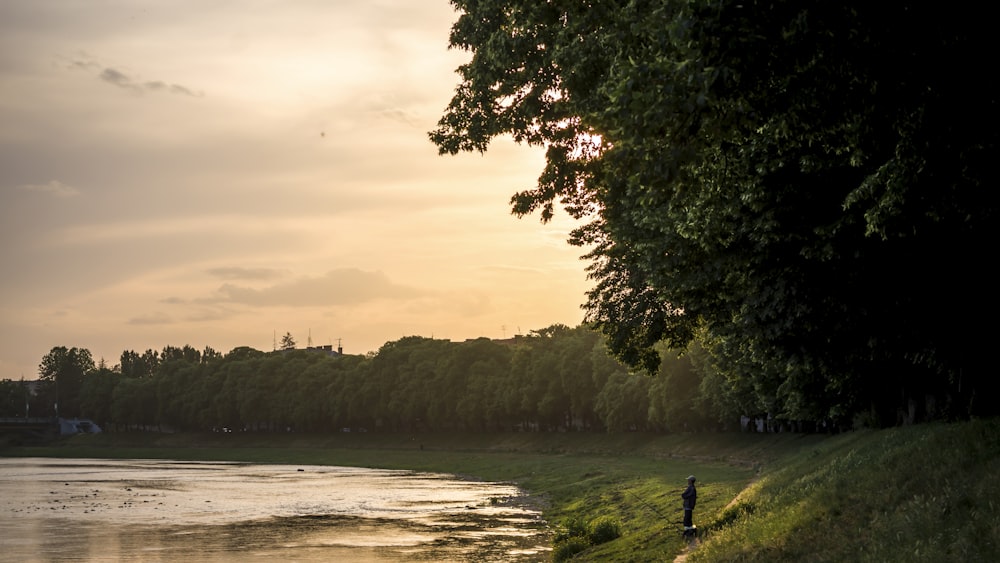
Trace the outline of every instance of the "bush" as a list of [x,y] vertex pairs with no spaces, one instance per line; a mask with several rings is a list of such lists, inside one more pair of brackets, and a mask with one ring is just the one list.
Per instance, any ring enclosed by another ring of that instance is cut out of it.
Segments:
[[578,517],[573,517],[563,522],[556,534],[554,538],[554,543],[558,543],[571,538],[586,538],[588,535],[588,528],[584,523],[582,519]]
[[594,545],[602,544],[613,540],[621,536],[621,525],[618,519],[607,516],[601,516],[586,525],[580,517],[571,518],[563,522],[554,538],[553,561],[564,561]]
[[620,521],[609,516],[604,516],[590,522],[588,536],[591,542],[595,545],[602,544],[613,540],[621,536],[621,525]]
[[563,539],[555,544],[552,557],[553,561],[558,562],[564,561],[572,558],[577,554],[585,550],[590,547],[590,543],[588,539],[578,536],[571,536]]

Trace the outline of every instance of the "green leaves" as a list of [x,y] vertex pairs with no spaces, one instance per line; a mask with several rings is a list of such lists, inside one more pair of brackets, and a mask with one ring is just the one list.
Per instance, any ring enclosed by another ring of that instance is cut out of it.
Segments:
[[[594,288],[588,295],[588,319],[608,334],[610,347],[628,363],[652,371],[658,363],[652,345],[661,340],[683,347],[701,330],[724,359],[779,413],[847,414],[876,402],[891,413],[911,396],[950,394],[961,405],[989,372],[985,345],[962,312],[987,306],[989,318],[1000,312],[984,280],[989,279],[981,260],[997,242],[996,99],[981,70],[990,34],[982,7],[945,11],[912,1],[895,4],[639,0],[548,3],[486,0],[454,3],[463,11],[452,33],[453,45],[473,52],[453,100],[431,138],[443,153],[486,149],[490,138],[507,133],[520,141],[548,147],[547,162],[536,187],[511,198],[515,215],[537,212],[548,221],[557,203],[591,223],[573,233],[571,243],[586,246]],[[581,153],[582,139],[600,137],[599,149]],[[949,272],[930,285],[927,269]],[[959,248],[964,258],[941,254]],[[928,260],[942,256],[943,270]],[[963,388],[951,385],[962,372]]]

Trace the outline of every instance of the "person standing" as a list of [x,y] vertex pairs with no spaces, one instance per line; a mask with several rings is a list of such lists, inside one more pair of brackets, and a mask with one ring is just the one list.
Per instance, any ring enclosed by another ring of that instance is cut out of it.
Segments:
[[696,534],[696,528],[693,524],[693,511],[696,505],[697,497],[697,491],[695,485],[696,478],[693,474],[687,478],[687,487],[681,495],[683,502],[684,517],[683,522],[685,536],[690,536]]

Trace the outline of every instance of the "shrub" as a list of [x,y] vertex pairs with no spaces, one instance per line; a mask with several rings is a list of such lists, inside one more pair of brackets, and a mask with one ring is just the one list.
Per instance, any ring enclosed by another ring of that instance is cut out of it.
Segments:
[[558,562],[565,561],[572,558],[577,554],[587,549],[590,545],[589,540],[583,537],[577,536],[571,536],[559,541],[555,544],[552,557],[553,561]]
[[590,523],[589,528],[588,536],[591,542],[595,545],[602,544],[613,540],[621,536],[621,525],[620,521],[609,516],[602,516]]
[[576,517],[565,520],[556,533],[553,542],[558,543],[571,538],[586,538],[588,535],[588,528],[581,518]]

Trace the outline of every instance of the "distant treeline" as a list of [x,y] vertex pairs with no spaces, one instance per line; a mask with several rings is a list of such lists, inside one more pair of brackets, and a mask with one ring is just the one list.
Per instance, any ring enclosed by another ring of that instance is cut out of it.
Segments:
[[274,431],[331,432],[345,429],[398,432],[443,431],[503,432],[510,431],[633,431],[780,430],[812,431],[848,426],[853,421],[795,420],[767,410],[768,397],[757,396],[752,388],[734,386],[714,368],[705,351],[695,346],[682,355],[663,349],[659,373],[651,377],[633,373],[608,353],[604,336],[588,327],[553,326],[508,340],[495,341],[484,338],[460,342],[411,336],[387,344],[369,355],[338,355],[324,349],[265,352],[241,346],[224,355],[211,349],[166,346],[162,351],[123,352],[119,364],[109,368],[103,360],[95,364],[88,349],[55,347],[41,360],[38,382],[0,381],[0,416],[53,416],[90,418],[107,430]]

